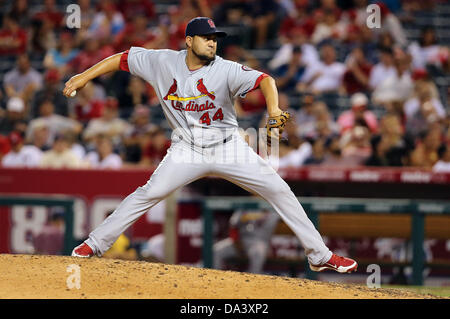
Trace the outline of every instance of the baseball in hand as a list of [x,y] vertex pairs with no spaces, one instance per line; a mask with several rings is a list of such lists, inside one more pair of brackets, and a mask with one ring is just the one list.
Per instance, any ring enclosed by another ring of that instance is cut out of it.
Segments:
[[70,97],[75,97],[75,96],[77,92],[75,89],[70,95]]

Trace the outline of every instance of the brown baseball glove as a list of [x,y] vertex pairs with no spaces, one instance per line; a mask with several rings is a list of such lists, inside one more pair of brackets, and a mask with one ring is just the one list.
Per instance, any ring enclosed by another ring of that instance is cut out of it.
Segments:
[[[280,115],[268,118],[266,126],[267,132],[267,143],[270,147],[272,136],[273,136],[279,140],[281,140],[281,137],[285,127],[285,125],[290,118],[290,113],[283,111]],[[276,130],[273,129],[278,129],[278,133]]]

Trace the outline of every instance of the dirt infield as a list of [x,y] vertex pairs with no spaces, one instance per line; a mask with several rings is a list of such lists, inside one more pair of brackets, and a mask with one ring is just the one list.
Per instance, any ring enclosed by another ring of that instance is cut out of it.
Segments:
[[[390,289],[369,289],[363,286],[320,282],[294,278],[250,274],[231,271],[222,271],[183,266],[100,258],[82,259],[71,257],[53,256],[17,255],[0,254],[0,299],[30,298],[37,299],[49,298],[60,299],[77,299],[81,298],[94,299],[128,298],[139,299],[266,299],[368,299],[410,299],[435,298],[430,295],[420,295],[409,292]],[[76,281],[67,280],[76,276],[73,270],[79,269],[79,289],[74,285]]]

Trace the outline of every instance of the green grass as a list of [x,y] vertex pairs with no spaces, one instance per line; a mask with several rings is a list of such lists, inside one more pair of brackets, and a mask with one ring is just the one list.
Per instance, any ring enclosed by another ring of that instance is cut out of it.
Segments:
[[382,288],[389,288],[405,290],[420,294],[428,294],[440,297],[443,297],[450,298],[450,287],[441,287],[419,286],[411,286],[389,285],[382,285]]

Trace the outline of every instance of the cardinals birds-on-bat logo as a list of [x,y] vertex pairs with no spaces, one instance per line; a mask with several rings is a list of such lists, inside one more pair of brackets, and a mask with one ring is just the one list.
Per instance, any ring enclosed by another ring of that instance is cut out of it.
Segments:
[[173,84],[170,87],[166,95],[166,96],[162,99],[167,100],[185,101],[197,99],[202,97],[207,96],[213,100],[215,99],[215,97],[214,92],[209,92],[203,82],[203,79],[198,80],[196,84],[197,84],[197,89],[201,94],[202,95],[191,97],[180,97],[176,94],[177,88],[177,82],[174,78]]
[[210,93],[206,87],[203,82],[203,79],[201,79],[197,81],[197,88],[199,92],[205,95],[206,95],[213,100],[215,99],[215,95],[212,93]]
[[172,97],[177,95],[175,94],[177,90],[177,82],[174,78],[173,83],[169,89],[167,94],[166,95],[163,99],[166,100],[170,99],[169,98],[170,95]]

